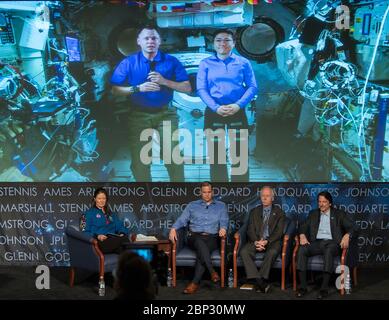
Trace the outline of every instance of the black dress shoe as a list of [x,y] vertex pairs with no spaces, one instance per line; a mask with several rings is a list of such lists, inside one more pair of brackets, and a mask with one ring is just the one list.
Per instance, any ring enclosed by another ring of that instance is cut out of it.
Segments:
[[328,290],[320,290],[317,296],[317,299],[321,300],[322,299],[326,298],[328,295]]
[[265,283],[262,285],[258,285],[256,288],[256,292],[264,293],[268,293],[270,290],[271,285],[269,283]]
[[307,289],[303,288],[300,288],[296,293],[296,297],[300,298],[304,296],[307,292]]

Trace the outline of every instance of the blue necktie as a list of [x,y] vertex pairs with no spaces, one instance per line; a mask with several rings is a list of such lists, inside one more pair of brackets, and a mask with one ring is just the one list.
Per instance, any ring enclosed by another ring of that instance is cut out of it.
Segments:
[[267,239],[269,237],[268,224],[269,219],[270,215],[270,212],[268,213],[263,212],[263,222],[262,235],[264,239]]

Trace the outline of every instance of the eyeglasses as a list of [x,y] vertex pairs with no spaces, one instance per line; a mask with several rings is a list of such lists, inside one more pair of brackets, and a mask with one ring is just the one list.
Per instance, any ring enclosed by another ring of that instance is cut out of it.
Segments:
[[215,41],[217,43],[226,42],[229,43],[234,41],[231,39],[226,39],[216,38]]

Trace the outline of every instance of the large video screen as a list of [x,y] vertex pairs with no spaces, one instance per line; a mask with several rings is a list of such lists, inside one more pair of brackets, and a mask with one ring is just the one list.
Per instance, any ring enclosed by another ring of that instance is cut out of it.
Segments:
[[120,2],[30,1],[27,9],[15,1],[5,1],[0,6],[1,30],[0,63],[0,182],[194,182],[208,180],[216,182],[271,182],[389,181],[388,125],[389,43],[388,1],[355,2],[341,6],[338,1],[285,1],[124,1]]

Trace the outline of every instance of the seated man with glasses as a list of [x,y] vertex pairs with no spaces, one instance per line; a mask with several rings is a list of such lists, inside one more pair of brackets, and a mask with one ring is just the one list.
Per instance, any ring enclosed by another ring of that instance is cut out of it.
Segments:
[[[281,251],[281,242],[285,220],[285,213],[278,207],[273,205],[274,197],[274,192],[272,188],[268,186],[263,186],[260,192],[261,205],[254,208],[250,211],[247,233],[248,242],[243,247],[240,254],[242,259],[248,281],[255,286],[257,292],[268,293],[270,289],[269,277],[271,268]],[[255,263],[256,252],[264,253],[264,257],[263,262],[258,270]]]

